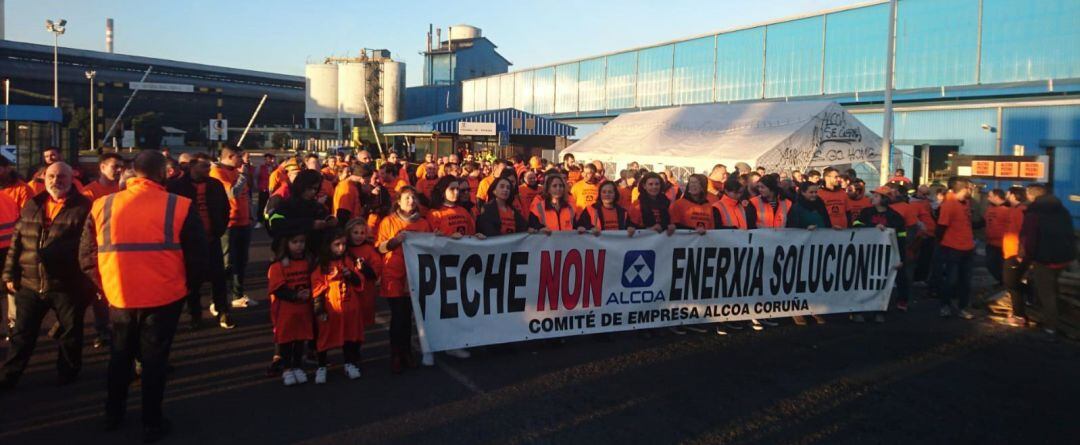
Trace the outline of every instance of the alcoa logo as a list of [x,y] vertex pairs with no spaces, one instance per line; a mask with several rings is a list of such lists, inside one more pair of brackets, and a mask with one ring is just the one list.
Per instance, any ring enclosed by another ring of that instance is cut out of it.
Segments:
[[622,280],[623,287],[632,288],[647,287],[652,286],[654,279],[655,257],[655,252],[646,250],[628,251],[624,258]]

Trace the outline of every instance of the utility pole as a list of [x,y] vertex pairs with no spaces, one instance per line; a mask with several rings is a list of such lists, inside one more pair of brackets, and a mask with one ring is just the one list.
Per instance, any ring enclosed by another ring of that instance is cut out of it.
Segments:
[[890,10],[888,30],[887,49],[884,95],[883,126],[880,171],[880,185],[888,183],[891,167],[891,153],[893,126],[893,105],[892,100],[895,44],[895,29],[897,9],[897,0],[890,0],[889,6]]
[[91,151],[96,151],[95,130],[95,118],[94,111],[95,113],[94,105],[95,101],[94,90],[94,83],[96,75],[96,71],[92,70],[85,71],[86,78],[89,80],[90,88],[90,102],[89,106],[90,114],[90,130],[89,134]]

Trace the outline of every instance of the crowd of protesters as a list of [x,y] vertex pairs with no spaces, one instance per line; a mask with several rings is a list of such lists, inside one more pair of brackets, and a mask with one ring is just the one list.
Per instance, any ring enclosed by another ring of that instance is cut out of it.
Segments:
[[[1007,323],[1027,327],[1026,306],[1040,305],[1040,327],[1052,335],[1057,327],[1057,276],[1076,256],[1071,215],[1044,184],[983,191],[966,178],[951,177],[946,184],[915,187],[900,169],[886,184],[869,191],[854,170],[769,171],[744,164],[713,166],[707,173],[678,177],[671,171],[652,171],[634,162],[617,172],[600,162],[580,163],[568,154],[558,163],[539,158],[480,159],[466,152],[409,163],[393,152],[377,159],[365,150],[289,156],[279,161],[269,152],[256,167],[246,151],[226,147],[218,155],[161,153],[162,176],[155,177],[157,158],[126,161],[118,154],[102,155],[96,178],[84,184],[78,171],[61,162],[58,149],[45,150],[43,167],[28,182],[21,180],[10,163],[0,157],[0,244],[11,350],[0,372],[0,388],[13,388],[32,354],[45,314],[52,309],[58,320],[49,333],[61,343],[57,365],[61,384],[74,380],[80,371],[84,313],[92,307],[96,348],[112,345],[107,421],[115,429],[130,376],[113,368],[135,361],[163,387],[168,344],[144,345],[141,354],[132,351],[132,318],[147,315],[128,311],[107,295],[117,279],[106,274],[103,260],[101,243],[117,243],[94,221],[109,220],[116,196],[127,188],[153,188],[181,200],[184,215],[166,214],[167,246],[183,247],[184,263],[189,265],[176,301],[163,301],[177,316],[186,305],[192,330],[203,327],[202,283],[210,283],[210,312],[221,329],[234,329],[231,310],[259,304],[246,293],[245,280],[253,230],[266,229],[272,239],[273,260],[267,271],[275,351],[269,368],[287,387],[308,382],[304,361],[315,362],[314,383],[326,383],[330,353],[340,350],[344,373],[350,380],[361,377],[360,358],[366,329],[374,325],[376,298],[383,298],[390,311],[390,368],[396,375],[419,364],[412,345],[413,320],[402,245],[410,233],[427,232],[454,238],[487,238],[516,233],[547,234],[564,230],[586,236],[604,231],[659,232],[789,228],[807,230],[870,228],[895,230],[902,257],[889,310],[907,311],[913,285],[920,283],[939,301],[941,317],[976,318],[970,307],[977,230],[984,227],[986,268],[1007,292],[1012,310]],[[756,320],[669,328],[673,334],[759,330],[778,325],[778,320]],[[151,400],[150,434],[162,434],[160,399]],[[848,315],[853,322],[885,321],[886,312]],[[144,329],[175,330],[176,318],[151,312],[167,320]],[[447,355],[468,359],[468,350],[451,350]],[[432,366],[434,358],[426,353],[418,361]],[[809,325],[806,317],[794,317],[794,324]],[[813,323],[826,323],[823,316],[812,316]],[[985,201],[985,212],[974,211]]]

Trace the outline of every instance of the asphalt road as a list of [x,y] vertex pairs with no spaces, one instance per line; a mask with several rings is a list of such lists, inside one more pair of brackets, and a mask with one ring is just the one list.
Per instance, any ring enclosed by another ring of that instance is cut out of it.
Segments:
[[[416,369],[394,377],[389,371],[385,306],[364,346],[363,379],[349,382],[339,366],[331,368],[329,384],[286,388],[263,372],[273,352],[267,304],[234,312],[239,327],[229,332],[213,327],[191,332],[183,316],[171,359],[176,368],[168,383],[165,410],[175,429],[165,443],[207,444],[228,443],[500,443],[1076,443],[1080,428],[1080,344],[1066,340],[1048,341],[1042,333],[1005,327],[982,317],[977,321],[939,320],[934,301],[917,301],[907,314],[890,314],[887,324],[854,324],[836,315],[825,325],[798,327],[788,323],[760,332],[745,331],[724,337],[710,333],[645,339],[633,333],[616,335],[610,343],[589,337],[571,339],[564,344],[537,343],[520,345],[514,350],[478,350],[467,361],[439,356],[437,367]],[[0,444],[121,443],[140,441],[138,390],[134,388],[124,429],[106,434],[98,428],[104,400],[106,351],[87,348],[83,374],[74,385],[55,387],[55,343],[44,338],[26,375],[16,390],[0,395]],[[253,247],[251,294],[261,298],[265,293],[266,243]]]

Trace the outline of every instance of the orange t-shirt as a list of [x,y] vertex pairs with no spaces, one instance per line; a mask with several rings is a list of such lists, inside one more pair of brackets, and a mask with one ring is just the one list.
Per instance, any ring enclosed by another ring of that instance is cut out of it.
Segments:
[[1007,259],[1015,257],[1019,255],[1020,245],[1020,234],[1023,223],[1024,213],[1027,207],[1022,204],[1015,207],[1010,207],[1007,216],[1007,222],[1002,239],[1002,248],[1003,258]]
[[51,225],[52,221],[57,217],[63,206],[66,199],[56,200],[50,196],[45,202],[44,223],[43,228],[47,231]]
[[21,180],[16,180],[10,185],[1,189],[0,191],[6,194],[14,200],[20,209],[24,206],[27,201],[32,198],[35,194],[30,186]]
[[716,210],[710,202],[700,203],[702,204],[695,203],[685,198],[680,198],[673,203],[669,210],[671,222],[677,226],[694,229],[701,228],[708,230],[717,229],[714,214]]
[[971,224],[969,203],[958,201],[950,191],[940,206],[940,213],[937,221],[939,225],[947,226],[941,241],[941,246],[964,251],[974,249],[974,239]]
[[229,197],[230,211],[228,227],[246,227],[251,225],[250,204],[250,198],[247,183],[236,195],[232,192],[235,184],[239,181],[240,173],[238,169],[217,164],[211,168],[210,176],[221,181]]
[[[601,205],[598,210],[597,206],[591,206],[586,209],[594,229],[598,227],[602,230],[619,230],[618,212],[616,208],[608,208]],[[602,228],[601,225],[601,218],[602,220]]]
[[268,289],[271,307],[270,313],[275,343],[280,344],[296,341],[309,340],[314,339],[311,306],[310,301],[296,302],[285,301],[277,299],[274,295],[279,289],[286,288],[296,291],[311,289],[311,276],[308,262],[302,259],[290,261],[288,266],[284,266],[280,261],[272,262],[268,270]]
[[872,206],[869,198],[864,195],[857,199],[847,198],[846,207],[849,219],[852,221],[856,220],[863,209],[868,208]]
[[573,198],[571,204],[575,206],[576,210],[579,212],[594,204],[598,198],[599,188],[598,184],[586,181],[580,181],[571,186],[570,194]]
[[1002,247],[1002,242],[1009,220],[1010,208],[1006,205],[1001,205],[995,206],[991,205],[985,210],[984,218],[986,223],[985,234],[988,246]]
[[850,199],[844,189],[838,188],[831,190],[823,187],[818,190],[818,195],[825,205],[830,221],[831,225],[835,227],[848,228],[848,210],[847,206]]
[[335,188],[333,197],[332,208],[333,215],[337,215],[338,211],[344,209],[350,213],[350,218],[358,218],[361,214],[361,207],[358,187],[351,181],[345,180],[339,182]]
[[487,176],[480,180],[474,189],[475,190],[477,199],[483,201],[487,201],[488,190],[494,181],[495,177],[491,176]]
[[[406,273],[403,246],[399,245],[394,249],[384,254],[383,276],[381,280],[381,296],[389,298],[408,296],[408,287],[406,281]],[[393,213],[382,219],[377,230],[376,245],[379,246],[395,237],[399,233],[403,231],[420,232],[433,232],[432,228],[428,221],[422,217],[412,222],[404,220],[397,213]]]
[[432,210],[428,214],[427,219],[434,232],[447,236],[455,233],[459,233],[463,235],[474,235],[476,232],[475,221],[469,211],[459,206],[445,206],[441,208]]
[[518,191],[518,210],[523,214],[527,213],[530,205],[533,201],[540,193],[539,186],[535,189],[531,188],[524,184],[519,186]]
[[516,229],[517,221],[513,209],[509,207],[505,208],[506,209],[499,208],[498,213],[500,221],[500,229],[503,234],[509,234],[516,233]]
[[96,200],[96,199],[119,191],[119,185],[104,185],[98,181],[94,181],[86,186],[82,189],[82,194],[92,201]]

